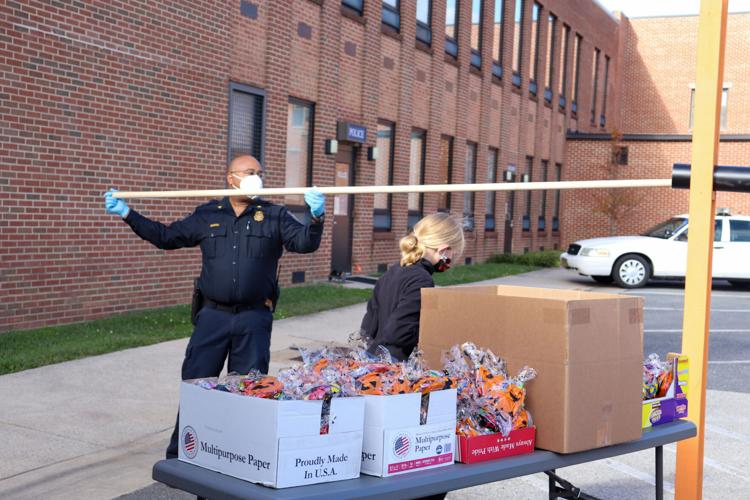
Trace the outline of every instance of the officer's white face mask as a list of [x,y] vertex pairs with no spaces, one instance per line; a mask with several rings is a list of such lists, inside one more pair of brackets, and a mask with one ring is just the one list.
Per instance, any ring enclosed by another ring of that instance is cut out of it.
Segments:
[[[235,189],[248,190],[259,190],[263,188],[263,182],[261,177],[257,175],[249,175],[244,177],[244,178],[235,174],[231,174],[236,178],[241,179],[239,188],[235,186]],[[252,199],[256,198],[256,196],[247,196]]]

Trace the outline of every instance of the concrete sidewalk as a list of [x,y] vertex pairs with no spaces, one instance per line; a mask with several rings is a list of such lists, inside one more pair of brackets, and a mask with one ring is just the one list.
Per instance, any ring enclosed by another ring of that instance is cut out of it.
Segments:
[[[173,426],[178,403],[179,372],[187,340],[183,339],[49,366],[0,377],[0,432],[5,444],[0,450],[0,498],[36,499],[41,498],[69,498],[104,499],[117,497],[152,485],[151,466],[162,457]],[[750,440],[741,434],[747,421],[743,411],[750,402],[748,395],[721,391],[708,391],[708,422],[720,426],[721,432],[707,434],[706,498],[740,498],[748,486],[741,462],[750,452]],[[298,354],[294,347],[328,343],[345,344],[350,333],[357,330],[365,309],[364,303],[335,310],[274,322],[271,372],[289,365]],[[566,469],[563,476],[589,493],[605,498],[652,498],[652,454],[644,452],[613,460]],[[487,497],[546,498],[546,482],[543,476],[531,476],[452,493],[449,498],[483,498]],[[587,285],[562,279],[558,270],[550,269],[484,282],[537,286],[588,289]],[[152,486],[129,498],[181,498],[181,493]],[[674,446],[665,452],[665,475],[669,493],[674,470]],[[720,462],[725,453],[730,453],[741,461],[737,466]],[[729,448],[722,432],[736,434],[729,437]]]

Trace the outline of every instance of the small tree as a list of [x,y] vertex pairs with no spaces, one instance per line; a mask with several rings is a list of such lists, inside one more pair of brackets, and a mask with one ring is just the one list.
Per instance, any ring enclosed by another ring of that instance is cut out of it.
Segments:
[[[616,235],[620,222],[634,213],[636,208],[644,200],[644,193],[640,192],[634,188],[610,188],[606,189],[597,189],[594,193],[594,212],[604,215],[608,218],[610,235]],[[610,149],[607,161],[597,168],[603,179],[621,179],[622,165],[627,163],[627,154],[620,143],[622,136],[617,130],[613,130],[611,134]]]

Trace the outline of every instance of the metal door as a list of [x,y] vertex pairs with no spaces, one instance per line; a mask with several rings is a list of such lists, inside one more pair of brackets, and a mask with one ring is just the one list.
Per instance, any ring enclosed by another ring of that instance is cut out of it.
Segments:
[[[353,208],[354,195],[335,195],[334,200],[331,275],[340,277],[351,272],[352,250]],[[353,186],[354,176],[355,150],[351,145],[339,143],[339,149],[336,157],[334,186]]]

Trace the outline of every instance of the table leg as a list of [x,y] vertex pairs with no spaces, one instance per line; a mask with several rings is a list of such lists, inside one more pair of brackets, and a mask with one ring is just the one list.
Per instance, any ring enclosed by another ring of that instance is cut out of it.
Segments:
[[656,496],[656,500],[663,500],[663,447],[658,445],[655,449],[655,480]]
[[549,500],[554,500],[559,497],[557,497],[557,486],[556,482],[554,478],[554,474],[555,470],[554,469],[547,471],[552,473],[552,475],[548,474],[548,496]]

